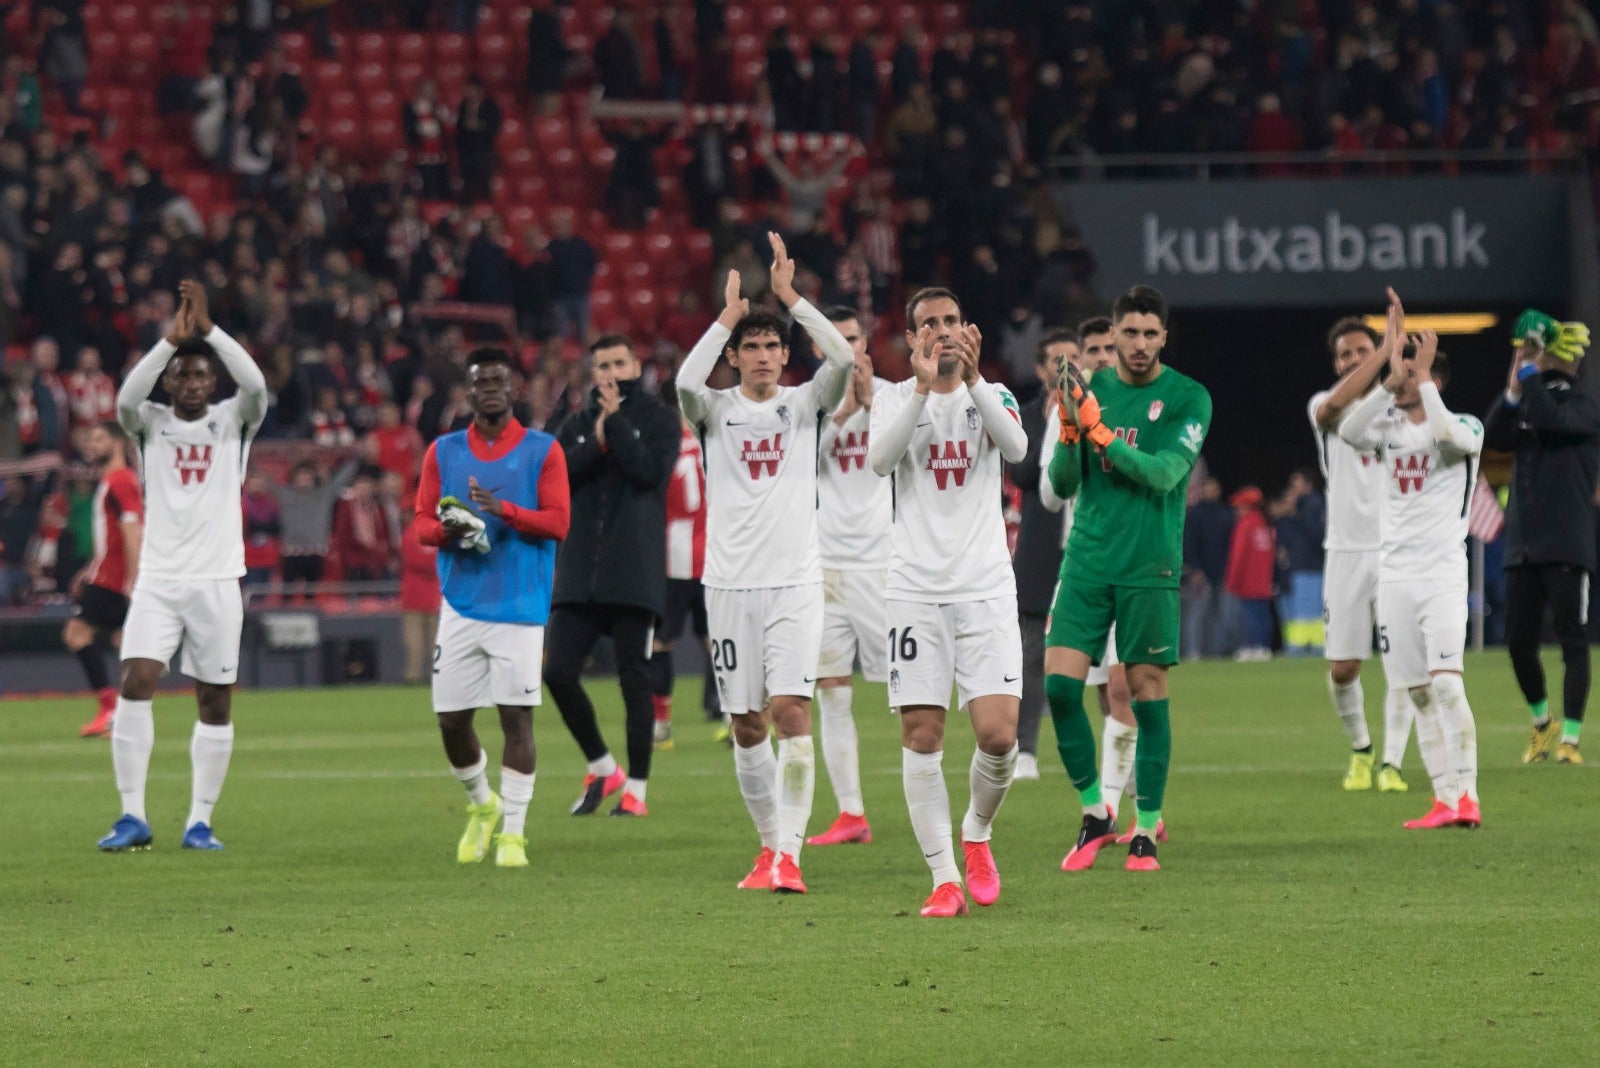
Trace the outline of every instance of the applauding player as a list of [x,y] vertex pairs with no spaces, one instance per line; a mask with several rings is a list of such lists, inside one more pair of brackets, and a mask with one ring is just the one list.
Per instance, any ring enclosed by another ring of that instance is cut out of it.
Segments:
[[1125,664],[1138,732],[1135,756],[1137,818],[1125,867],[1137,871],[1157,871],[1156,847],[1171,748],[1167,670],[1179,660],[1180,586],[1187,481],[1210,424],[1213,404],[1205,387],[1161,363],[1167,336],[1167,304],[1158,291],[1138,285],[1116,300],[1113,315],[1117,362],[1085,383],[1074,374],[1063,398],[1061,438],[1048,474],[1058,497],[1078,499],[1047,636],[1045,693],[1050,703],[1061,756],[1085,811],[1079,837],[1061,866],[1070,871],[1091,868],[1100,848],[1115,839],[1116,830],[1096,768],[1094,736],[1082,704],[1085,680],[1091,665],[1103,657],[1112,624],[1116,626],[1117,653]]
[[1462,679],[1467,620],[1468,568],[1464,545],[1468,530],[1468,511],[1483,442],[1483,426],[1476,417],[1449,412],[1440,395],[1449,378],[1449,365],[1434,333],[1425,330],[1409,346],[1393,345],[1385,390],[1375,391],[1356,404],[1339,424],[1340,437],[1360,451],[1382,448],[1389,477],[1384,503],[1378,598],[1379,645],[1389,686],[1407,688],[1417,710],[1416,725],[1419,747],[1434,787],[1434,802],[1427,815],[1404,824],[1409,829],[1480,825],[1475,724]]
[[[169,334],[130,370],[117,397],[118,420],[139,445],[146,495],[146,526],[122,641],[123,678],[112,729],[112,756],[124,814],[98,844],[103,851],[148,849],[154,838],[145,813],[145,789],[154,736],[152,701],[155,688],[171,657],[181,649],[183,671],[195,680],[199,718],[190,744],[193,769],[192,803],[182,844],[185,849],[221,850],[211,828],[212,814],[225,780],[232,752],[231,691],[237,677],[243,610],[239,580],[245,573],[240,499],[250,443],[267,412],[268,394],[265,378],[248,352],[210,319],[206,289],[195,280],[180,283],[180,305]],[[236,396],[213,403],[218,359],[239,387]],[[167,405],[148,399],[158,380],[171,398]]]
[[[724,711],[732,715],[738,782],[762,845],[752,870],[738,885],[743,889],[806,892],[798,862],[813,799],[816,770],[810,711],[821,647],[823,600],[816,517],[818,412],[834,410],[846,389],[854,353],[837,328],[794,290],[795,265],[777,234],[768,235],[774,252],[770,286],[826,358],[811,382],[795,388],[778,385],[790,353],[784,321],[767,312],[750,310],[739,294],[739,272],[729,272],[723,311],[680,366],[676,381],[682,413],[703,434],[707,461],[708,528],[704,576],[713,661]],[[711,390],[706,381],[723,352],[741,379],[734,389]],[[778,734],[778,756],[775,762],[768,734]]]
[[[509,356],[501,349],[481,348],[468,355],[468,398],[474,417],[469,428],[440,436],[426,452],[416,498],[416,523],[422,544],[439,547],[437,562],[443,596],[434,659],[432,698],[447,758],[469,797],[467,827],[457,846],[459,863],[482,862],[503,814],[504,830],[497,838],[495,862],[498,867],[527,867],[525,821],[534,788],[535,758],[531,707],[540,703],[540,678],[545,626],[549,616],[558,543],[566,536],[571,515],[565,455],[552,435],[524,428],[511,412],[513,377]],[[487,759],[473,726],[475,710],[496,705],[505,740],[499,796],[488,787]]]
[[824,586],[824,625],[818,685],[819,727],[825,765],[841,812],[830,828],[807,841],[811,846],[872,841],[860,784],[857,734],[852,708],[852,672],[858,653],[866,680],[883,683],[887,677],[884,595],[892,507],[889,482],[877,476],[867,464],[870,415],[876,391],[889,385],[874,376],[865,334],[855,310],[838,306],[825,313],[851,346],[856,360],[843,401],[821,427],[818,466],[818,524]]
[[934,889],[920,912],[923,917],[950,917],[967,913],[968,905],[954,857],[948,792],[942,769],[946,712],[954,684],[960,707],[969,713],[977,742],[970,768],[970,802],[961,827],[967,883],[977,904],[992,905],[1000,896],[1000,879],[989,844],[993,821],[1011,785],[1016,762],[1022,655],[1015,591],[1001,508],[1002,458],[1015,464],[1027,451],[1017,403],[1006,387],[988,383],[979,374],[980,337],[977,328],[964,322],[959,302],[951,291],[934,288],[918,292],[907,307],[914,379],[877,390],[872,411],[869,461],[876,474],[893,476],[895,510],[888,571],[889,701],[901,717],[903,783],[914,833],[932,872]]

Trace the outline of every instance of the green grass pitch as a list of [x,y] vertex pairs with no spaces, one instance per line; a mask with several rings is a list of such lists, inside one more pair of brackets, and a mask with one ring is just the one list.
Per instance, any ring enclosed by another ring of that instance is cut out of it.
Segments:
[[[1414,745],[1407,759],[1408,795],[1342,793],[1343,744],[1317,662],[1185,665],[1174,673],[1174,755],[1161,874],[1126,874],[1114,850],[1089,874],[1059,872],[1079,815],[1044,726],[1045,779],[1016,785],[999,818],[994,844],[1005,887],[998,905],[953,922],[917,918],[930,883],[904,813],[897,730],[879,687],[856,688],[872,845],[806,850],[804,898],[734,891],[757,849],[725,748],[712,743],[684,681],[675,750],[658,755],[647,820],[568,817],[583,762],[551,707],[535,713],[540,769],[529,825],[531,868],[518,872],[454,863],[465,798],[445,767],[423,689],[243,693],[237,698],[238,746],[216,821],[226,852],[194,855],[177,848],[189,793],[190,698],[160,698],[150,796],[154,852],[103,856],[93,846],[118,813],[106,743],[75,738],[87,700],[0,704],[0,977],[4,993],[0,1064],[407,1064],[856,1065],[1367,1063],[1576,1064],[1600,1061],[1595,889],[1600,822],[1595,767],[1519,766],[1526,721],[1503,656],[1472,657],[1467,681],[1478,719],[1485,829],[1407,834],[1399,824],[1427,809],[1428,791]],[[965,802],[971,731],[953,719],[946,768],[957,818]],[[622,743],[615,683],[595,682],[612,745]],[[820,757],[813,833],[835,813]],[[1379,722],[1378,672],[1368,672],[1369,718]]]

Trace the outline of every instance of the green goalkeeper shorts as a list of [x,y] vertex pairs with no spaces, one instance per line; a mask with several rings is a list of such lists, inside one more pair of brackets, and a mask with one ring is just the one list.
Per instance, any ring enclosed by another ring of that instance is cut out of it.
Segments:
[[1047,620],[1046,646],[1072,648],[1086,653],[1097,664],[1103,659],[1111,624],[1116,623],[1117,659],[1126,664],[1174,665],[1180,660],[1181,605],[1179,589],[1119,586],[1072,580],[1063,577],[1057,587],[1052,611]]

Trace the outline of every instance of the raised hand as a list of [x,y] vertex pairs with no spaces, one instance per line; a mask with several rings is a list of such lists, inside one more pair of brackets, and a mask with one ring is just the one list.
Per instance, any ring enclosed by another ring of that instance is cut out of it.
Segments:
[[719,323],[731,331],[736,324],[749,312],[749,302],[741,296],[741,278],[738,270],[730,270],[725,285],[724,308],[718,319]]
[[925,394],[931,391],[931,387],[938,375],[938,358],[936,354],[938,343],[933,328],[926,324],[918,331],[910,356],[910,363],[916,383],[916,391]]
[[785,244],[781,236],[774,231],[767,234],[773,253],[773,261],[770,274],[770,285],[773,292],[783,303],[786,307],[792,307],[800,298],[793,285],[796,272],[796,264],[788,255]]
[[1431,369],[1434,364],[1438,349],[1438,334],[1432,330],[1423,330],[1412,336],[1416,348],[1416,355],[1414,360],[1415,372],[1420,380],[1427,381],[1431,376]]
[[976,384],[980,377],[979,368],[982,340],[981,333],[975,324],[964,324],[957,333],[954,342],[954,347],[957,353],[961,378],[970,387]]
[[1386,354],[1386,358],[1392,358],[1393,349],[1404,346],[1404,308],[1398,295],[1392,287],[1387,287],[1386,292],[1388,301],[1385,330],[1380,349]]
[[610,381],[597,386],[597,397],[600,413],[596,420],[594,429],[596,441],[602,448],[606,447],[605,423],[608,417],[619,410],[621,401],[619,385],[614,381]]
[[214,325],[209,314],[208,294],[203,284],[195,280],[185,279],[179,283],[179,292],[184,301],[188,302],[191,312],[193,333],[202,337],[209,334]]
[[183,296],[180,301],[165,339],[170,344],[175,347],[193,335],[193,328],[188,298]]

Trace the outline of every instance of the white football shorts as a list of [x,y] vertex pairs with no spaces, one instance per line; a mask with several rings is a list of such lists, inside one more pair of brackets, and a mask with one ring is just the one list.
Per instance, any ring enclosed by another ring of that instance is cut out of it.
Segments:
[[885,570],[843,571],[823,569],[824,618],[820,661],[817,674],[820,679],[851,676],[858,654],[864,679],[882,683],[887,678]]
[[1114,622],[1108,632],[1105,651],[1099,664],[1091,664],[1085,679],[1085,686],[1100,686],[1108,684],[1111,668],[1121,663],[1117,654],[1115,628]]
[[1378,594],[1379,646],[1388,687],[1416,687],[1426,684],[1434,671],[1462,672],[1468,617],[1468,587],[1464,581],[1425,580],[1381,583]]
[[1323,598],[1325,628],[1324,655],[1328,661],[1366,660],[1371,654],[1377,610],[1379,552],[1331,550],[1325,554]]
[[824,615],[822,583],[739,590],[705,589],[712,662],[723,710],[733,715],[762,710],[771,696],[812,697],[818,675]]
[[992,695],[1021,696],[1022,648],[1014,594],[985,600],[940,605],[898,600],[887,601],[889,666],[888,683],[890,708],[913,706],[948,707],[954,684],[959,707],[964,709],[974,698]]
[[445,600],[441,605],[434,654],[432,682],[432,703],[436,714],[497,706],[527,707],[540,705],[544,627],[539,625],[481,621],[463,617]]
[[233,685],[237,681],[243,614],[241,590],[238,579],[188,581],[139,576],[132,593],[120,650],[121,660],[150,659],[167,666],[181,649],[181,670],[191,678],[212,685]]

